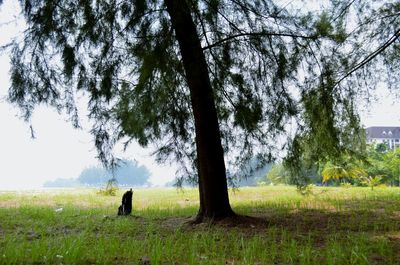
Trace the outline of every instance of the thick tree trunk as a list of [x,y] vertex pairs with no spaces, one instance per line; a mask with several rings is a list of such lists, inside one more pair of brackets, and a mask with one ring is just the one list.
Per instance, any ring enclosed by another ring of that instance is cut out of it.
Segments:
[[205,218],[219,218],[228,217],[234,215],[229,203],[225,165],[218,120],[213,93],[209,77],[207,65],[201,46],[197,31],[193,21],[187,1],[165,0],[168,12],[171,18],[172,26],[175,32],[179,45],[188,84],[190,91],[192,108],[195,121],[196,143],[198,162],[200,205],[198,216],[198,220]]

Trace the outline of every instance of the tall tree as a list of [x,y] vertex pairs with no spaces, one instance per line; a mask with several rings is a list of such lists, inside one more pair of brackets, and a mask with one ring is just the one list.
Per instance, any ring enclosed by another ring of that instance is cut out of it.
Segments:
[[[225,158],[229,167],[242,164],[243,160],[257,157],[258,161],[267,161],[272,159],[284,136],[289,134],[290,149],[288,160],[294,165],[298,162],[306,142],[314,160],[337,155],[342,151],[357,152],[360,127],[355,105],[357,91],[354,80],[358,80],[360,69],[366,69],[384,53],[397,54],[399,32],[395,30],[392,35],[384,35],[398,26],[398,3],[378,2],[371,7],[357,1],[332,1],[331,12],[304,12],[300,3],[282,7],[271,0],[204,0],[200,1],[144,0],[42,1],[20,0],[27,25],[22,41],[16,41],[12,51],[12,86],[8,93],[10,101],[20,106],[28,120],[35,106],[39,104],[47,104],[69,113],[75,126],[79,126],[75,99],[78,91],[88,94],[90,116],[95,122],[92,130],[101,161],[112,165],[112,148],[118,140],[128,144],[134,139],[144,146],[153,143],[157,146],[157,157],[161,162],[171,157],[182,163],[183,173],[198,179],[200,196],[199,220],[233,215],[228,199]],[[398,71],[398,56],[385,56],[382,62]],[[368,13],[390,17],[394,24],[380,17],[372,21],[363,16]],[[346,16],[357,17],[356,26],[346,20]],[[364,38],[374,45],[363,43]],[[374,35],[377,26],[380,30]]]
[[183,1],[165,0],[167,10],[171,18],[171,24],[174,29],[181,53],[183,66],[185,70],[187,83],[190,91],[190,95],[195,127],[197,155],[197,163],[199,178],[200,205],[199,216],[203,216],[215,218],[233,215],[229,202],[225,165],[217,114],[213,92],[208,72],[207,63],[202,49],[200,40],[187,2]]

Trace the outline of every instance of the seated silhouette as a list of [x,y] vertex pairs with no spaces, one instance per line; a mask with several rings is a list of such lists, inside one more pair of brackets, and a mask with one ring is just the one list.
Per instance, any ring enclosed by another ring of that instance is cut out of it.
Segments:
[[133,192],[131,188],[130,190],[124,193],[122,197],[122,204],[119,206],[118,211],[118,215],[130,215],[132,210],[132,198]]

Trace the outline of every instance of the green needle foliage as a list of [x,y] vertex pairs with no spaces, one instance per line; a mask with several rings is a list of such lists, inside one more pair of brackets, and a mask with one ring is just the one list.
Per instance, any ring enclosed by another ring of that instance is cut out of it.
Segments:
[[[270,0],[206,0],[198,1],[186,0],[206,60],[219,122],[222,143],[229,168],[242,166],[244,160],[256,157],[262,162],[273,159],[280,150],[288,151],[287,162],[291,165],[296,178],[304,177],[298,169],[304,161],[319,161],[338,156],[342,153],[358,154],[363,148],[356,101],[367,96],[377,82],[386,81],[390,84],[399,84],[399,67],[400,5],[398,1],[326,1],[325,10],[308,11],[302,0],[285,6]],[[92,131],[100,159],[105,163],[113,162],[112,149],[116,142],[122,141],[128,144],[134,140],[145,147],[151,143],[157,146],[156,154],[159,160],[174,159],[183,165],[182,175],[196,177],[196,171],[195,128],[190,95],[178,43],[164,1],[150,0],[40,1],[20,0],[27,26],[21,40],[13,42],[12,51],[11,87],[8,99],[23,110],[25,119],[29,120],[35,107],[43,103],[69,114],[74,125],[79,126],[76,99],[81,92],[88,96],[89,117],[94,121]]]

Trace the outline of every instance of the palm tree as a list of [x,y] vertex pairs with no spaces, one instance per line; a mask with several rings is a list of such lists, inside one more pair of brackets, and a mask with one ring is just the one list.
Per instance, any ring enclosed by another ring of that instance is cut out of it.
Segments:
[[335,164],[332,162],[327,162],[324,167],[322,171],[323,182],[326,182],[330,180],[340,180],[348,178],[354,179],[358,179],[362,176],[366,176],[367,174],[363,169],[356,165],[352,163]]

